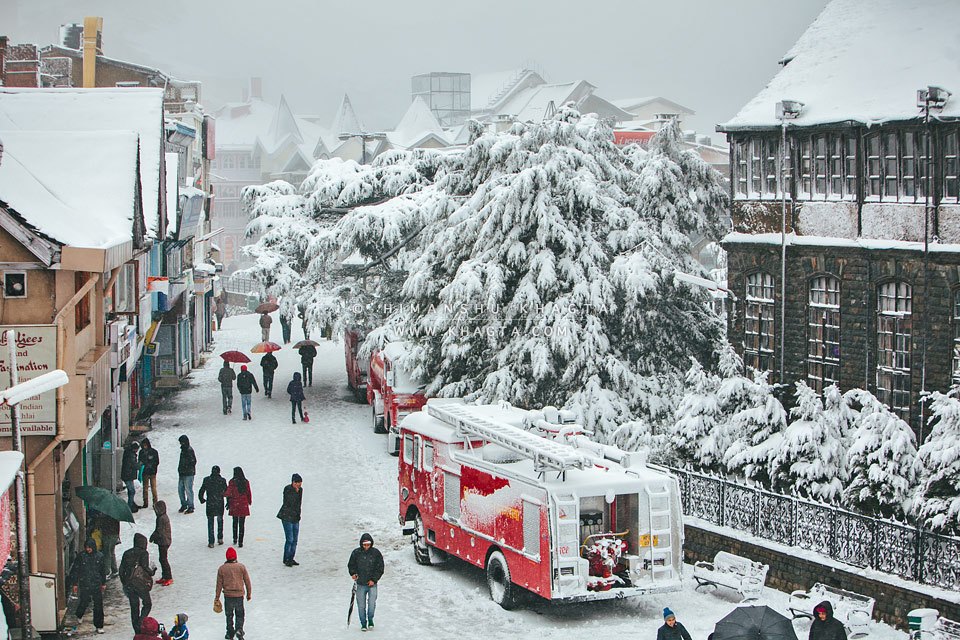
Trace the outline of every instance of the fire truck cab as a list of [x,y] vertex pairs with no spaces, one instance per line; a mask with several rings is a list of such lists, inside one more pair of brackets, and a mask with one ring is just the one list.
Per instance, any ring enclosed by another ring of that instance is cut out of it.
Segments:
[[597,600],[680,590],[683,528],[678,481],[665,472],[648,466],[640,455],[591,442],[574,424],[546,430],[543,415],[504,405],[468,405],[456,400],[430,399],[422,410],[409,416],[400,424],[401,452],[399,463],[399,519],[405,534],[411,535],[416,561],[430,565],[452,555],[485,570],[491,598],[505,608],[512,608],[523,590],[554,601]]
[[372,407],[373,428],[376,433],[387,433],[387,450],[392,455],[397,455],[399,451],[399,424],[402,419],[421,408],[427,402],[423,392],[424,384],[414,379],[398,362],[408,349],[410,343],[403,341],[394,341],[386,344],[382,350],[375,351],[370,358],[367,392],[367,400]]

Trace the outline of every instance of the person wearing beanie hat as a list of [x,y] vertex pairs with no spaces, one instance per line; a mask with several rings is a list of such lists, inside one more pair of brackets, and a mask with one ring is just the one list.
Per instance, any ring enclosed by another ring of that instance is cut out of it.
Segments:
[[227,482],[221,475],[220,466],[214,465],[209,476],[205,477],[198,494],[201,504],[206,503],[208,542],[208,548],[214,548],[214,527],[215,521],[217,526],[217,543],[223,545],[223,521],[225,505],[225,494],[227,490]]
[[302,479],[299,474],[294,473],[291,480],[291,484],[286,486],[283,491],[283,502],[277,516],[282,521],[285,539],[283,558],[284,565],[290,567],[300,565],[295,559],[298,540],[301,515],[302,493]]
[[127,490],[127,503],[133,513],[140,509],[135,502],[136,489],[135,482],[137,478],[139,470],[139,463],[138,459],[139,445],[136,441],[131,441],[124,449],[121,465],[121,478]]
[[232,546],[227,549],[225,554],[226,562],[220,566],[217,573],[215,599],[215,603],[219,603],[221,592],[224,597],[223,607],[226,620],[226,639],[238,638],[243,640],[244,636],[243,628],[245,619],[244,602],[244,594],[248,602],[252,597],[252,588],[249,574],[245,566],[237,561],[237,550]]
[[178,438],[181,448],[178,469],[178,491],[181,504],[178,512],[190,514],[194,512],[194,505],[193,490],[197,459],[195,452],[190,443],[188,436],[184,434]]
[[241,398],[241,406],[244,420],[252,420],[251,407],[251,399],[253,390],[259,391],[259,387],[253,374],[248,371],[246,365],[241,365],[241,372],[237,377],[237,388]]
[[174,619],[174,624],[170,631],[169,635],[171,640],[189,640],[189,631],[187,627],[187,623],[188,617],[186,613],[178,613]]
[[664,624],[658,629],[657,640],[692,640],[691,636],[682,624],[677,621],[674,612],[669,608],[663,608]]

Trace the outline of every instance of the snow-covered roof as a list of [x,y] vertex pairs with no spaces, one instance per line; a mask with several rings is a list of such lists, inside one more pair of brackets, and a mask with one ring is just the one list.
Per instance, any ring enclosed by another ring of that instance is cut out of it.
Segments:
[[265,135],[269,130],[277,108],[255,97],[245,103],[234,103],[226,105],[216,112],[217,123],[216,132],[216,146],[220,148],[241,147],[253,147],[259,137]]
[[434,136],[444,145],[449,143],[447,139],[446,134],[434,115],[422,98],[416,97],[413,101],[394,131],[387,133],[388,138],[394,146],[406,148],[417,146],[427,137]]
[[163,89],[141,88],[108,88],[86,89],[79,88],[23,89],[0,87],[0,130],[49,131],[134,131],[139,137],[140,178],[144,220],[148,236],[156,238],[158,231],[161,181],[160,173],[163,150]]
[[[857,248],[875,250],[897,250],[924,251],[924,242],[878,238],[846,238],[800,235],[788,233],[784,239],[787,246],[823,246],[849,248]],[[726,235],[722,240],[723,244],[735,243],[781,245],[781,235],[777,233],[748,234],[733,232]],[[960,253],[960,244],[942,243],[932,243],[928,245],[928,250],[933,253]]]
[[901,0],[832,0],[784,57],[785,65],[764,89],[745,105],[735,117],[719,127],[725,131],[776,127],[775,104],[783,99],[804,102],[800,117],[790,121],[790,125],[815,125],[852,121],[868,124],[917,118],[920,111],[916,105],[916,90],[932,85],[943,87],[955,93],[941,113],[941,117],[960,118],[960,57],[957,44],[956,25],[960,19],[960,3],[955,0],[925,0],[921,2],[905,2]]
[[132,240],[137,178],[136,169],[138,138],[134,132],[119,131],[77,132],[0,130],[4,146],[3,160],[0,164],[0,197],[30,225],[46,236],[68,246],[84,248],[109,248]]
[[542,85],[545,81],[537,73],[524,69],[514,69],[506,71],[478,74],[471,74],[471,110],[476,112],[485,110],[493,107],[519,85],[529,83]]
[[676,102],[660,96],[647,96],[636,98],[628,98],[613,100],[611,102],[618,107],[626,111],[630,111],[647,105],[654,102],[661,102],[673,106],[679,112],[694,115],[695,111]]
[[363,126],[353,107],[348,95],[344,94],[333,121],[330,131],[333,136],[337,136],[344,133],[354,133],[364,131]]
[[178,173],[179,165],[179,153],[165,153],[166,177],[167,226],[168,232],[177,229],[178,202],[179,194],[179,177]]

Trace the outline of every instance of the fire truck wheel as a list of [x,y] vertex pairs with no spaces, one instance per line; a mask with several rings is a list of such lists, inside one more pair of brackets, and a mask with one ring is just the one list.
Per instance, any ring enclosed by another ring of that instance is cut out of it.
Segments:
[[380,433],[378,434],[386,433],[384,422],[385,417],[382,413],[378,415],[377,408],[378,401],[377,403],[376,397],[372,405],[372,411],[373,427],[374,433]]
[[500,551],[494,551],[490,556],[487,562],[487,580],[491,599],[503,608],[507,610],[513,609],[516,605],[516,587],[511,581],[509,569],[504,556]]
[[421,515],[418,513],[415,518],[414,532],[412,536],[413,547],[416,561],[422,565],[428,565],[432,564],[431,560],[429,547],[426,541],[426,530]]

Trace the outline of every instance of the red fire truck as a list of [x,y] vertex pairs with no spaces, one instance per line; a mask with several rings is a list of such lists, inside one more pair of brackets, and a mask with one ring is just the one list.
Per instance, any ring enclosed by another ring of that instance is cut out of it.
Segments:
[[409,415],[400,425],[402,453],[399,462],[399,519],[406,535],[411,535],[416,561],[433,565],[451,555],[485,570],[492,600],[510,609],[524,591],[555,601],[597,600],[680,590],[683,532],[679,487],[675,477],[647,465],[641,456],[590,441],[576,425],[559,424],[519,409],[501,405],[468,405],[456,400],[430,399],[422,411]]
[[367,400],[372,406],[373,429],[377,433],[387,433],[387,450],[392,455],[397,455],[399,451],[399,424],[402,419],[421,408],[427,402],[422,390],[425,385],[414,379],[410,375],[398,362],[408,349],[409,343],[402,341],[388,342],[382,350],[375,351],[370,358],[367,392]]
[[359,329],[351,328],[345,331],[344,336],[345,357],[348,385],[359,402],[367,402],[367,378],[369,366],[369,358],[360,358],[359,349],[364,339],[364,335]]

